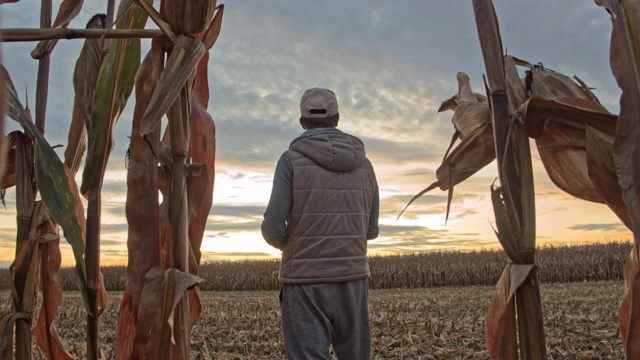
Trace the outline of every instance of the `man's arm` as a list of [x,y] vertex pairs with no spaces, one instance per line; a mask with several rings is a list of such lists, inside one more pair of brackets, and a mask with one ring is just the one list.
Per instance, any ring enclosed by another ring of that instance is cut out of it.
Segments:
[[380,207],[379,202],[379,189],[376,183],[376,186],[372,205],[371,212],[369,220],[369,225],[367,235],[367,240],[371,240],[377,238],[379,233],[379,227],[378,223],[379,217],[379,211]]
[[274,176],[271,196],[266,210],[264,214],[264,219],[262,223],[261,229],[263,237],[268,244],[281,250],[284,249],[287,236],[287,221],[291,210],[293,199],[292,191],[293,169],[290,159],[284,153],[280,158],[277,164]]

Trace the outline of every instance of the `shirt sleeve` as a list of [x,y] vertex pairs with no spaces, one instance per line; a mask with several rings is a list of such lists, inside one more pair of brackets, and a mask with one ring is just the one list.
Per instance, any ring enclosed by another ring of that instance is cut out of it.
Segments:
[[379,189],[377,185],[376,185],[369,221],[369,225],[367,233],[367,240],[371,240],[377,238],[379,234],[379,223],[378,225],[379,217],[379,211],[380,207],[379,202]]
[[284,153],[278,161],[274,175],[272,191],[268,205],[264,215],[264,219],[262,223],[261,229],[263,237],[268,244],[278,249],[283,250],[286,244],[287,232],[287,221],[291,210],[293,199],[292,189],[293,173],[293,167],[289,158]]

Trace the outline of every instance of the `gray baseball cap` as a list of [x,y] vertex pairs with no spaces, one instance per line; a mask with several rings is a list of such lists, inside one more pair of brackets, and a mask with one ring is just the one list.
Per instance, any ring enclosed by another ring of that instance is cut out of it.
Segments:
[[338,106],[336,97],[334,92],[330,90],[322,88],[312,88],[305,91],[301,99],[300,106],[301,116],[307,118],[327,118],[336,115],[338,112]]

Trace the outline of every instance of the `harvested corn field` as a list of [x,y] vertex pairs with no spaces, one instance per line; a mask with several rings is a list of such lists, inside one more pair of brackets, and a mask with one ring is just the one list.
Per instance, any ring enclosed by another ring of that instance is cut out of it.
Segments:
[[[484,337],[484,314],[494,290],[493,286],[481,287],[470,286],[455,288],[446,287],[421,289],[385,290],[370,290],[370,306],[372,321],[374,359],[488,359]],[[624,359],[624,353],[618,330],[617,311],[623,290],[623,281],[607,281],[558,284],[542,284],[541,291],[549,359]],[[284,349],[279,326],[278,291],[254,291],[250,292],[202,292],[203,312],[192,333],[192,357],[196,359],[284,359]],[[68,349],[78,358],[85,358],[85,339],[84,312],[79,292],[66,292],[57,315],[57,328]],[[117,314],[122,297],[122,292],[111,292],[110,297],[112,303],[101,317],[100,330],[101,338],[100,345],[103,358],[113,359],[113,343],[115,339]],[[7,292],[2,292],[2,299],[6,302]],[[35,359],[43,358],[36,353]]]

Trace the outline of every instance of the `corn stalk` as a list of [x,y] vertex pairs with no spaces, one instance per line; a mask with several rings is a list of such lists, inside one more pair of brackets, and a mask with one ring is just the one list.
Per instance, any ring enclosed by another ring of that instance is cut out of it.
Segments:
[[[519,123],[510,121],[510,107],[502,44],[496,15],[491,1],[483,1],[473,0],[474,12],[488,80],[488,89],[491,109],[496,155],[501,188],[492,187],[492,201],[496,217],[497,235],[507,255],[512,262],[506,267],[486,317],[487,343],[491,357],[497,359],[517,359],[519,354],[521,359],[546,359],[546,349],[539,292],[534,255],[535,251],[535,209],[532,168],[526,129]],[[513,89],[513,97],[519,96],[524,97],[524,90],[519,81]]]
[[[199,250],[211,204],[215,156],[215,132],[212,119],[206,112],[208,93],[206,69],[208,61],[207,50],[212,47],[219,33],[222,19],[222,7],[216,8],[215,1],[162,1],[159,12],[144,2],[137,1],[164,33],[168,42],[153,41],[151,50],[139,70],[136,80],[136,107],[129,151],[127,213],[129,228],[128,246],[129,250],[128,281],[120,311],[116,350],[117,358],[188,359],[190,348],[190,330],[200,313],[200,305],[195,286],[202,281],[197,275],[200,258]],[[165,113],[169,121],[161,142],[160,120]],[[163,203],[158,205],[158,189],[163,193]]]
[[604,7],[612,17],[612,29],[610,59],[612,72],[622,92],[620,100],[620,112],[614,140],[613,156],[619,184],[623,190],[622,196],[631,216],[634,247],[625,266],[625,294],[619,311],[620,329],[628,359],[640,358],[640,244],[640,193],[638,189],[640,185],[640,148],[638,144],[640,137],[640,64],[640,5],[638,1],[620,0],[622,1],[596,0],[597,4]]
[[[87,222],[87,252],[88,300],[89,304],[87,318],[87,350],[90,359],[99,359],[99,346],[98,323],[100,314],[106,306],[104,293],[100,272],[100,250],[101,192],[108,159],[113,147],[112,131],[125,105],[133,87],[134,78],[140,63],[140,39],[117,39],[112,41],[99,73],[91,113],[91,123],[89,127],[88,149],[80,192],[88,199]],[[118,14],[117,28],[140,28],[145,26],[147,14],[135,7],[120,7]]]

